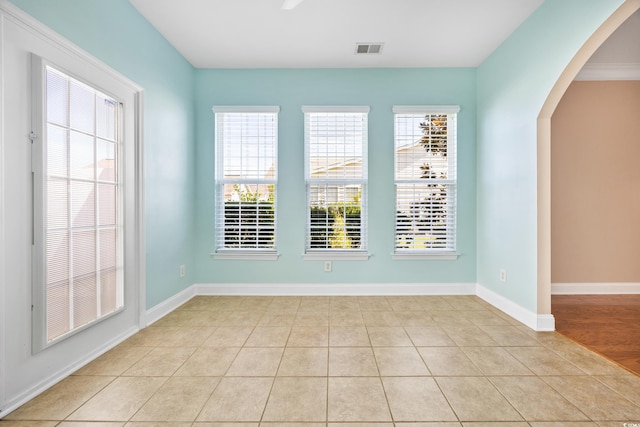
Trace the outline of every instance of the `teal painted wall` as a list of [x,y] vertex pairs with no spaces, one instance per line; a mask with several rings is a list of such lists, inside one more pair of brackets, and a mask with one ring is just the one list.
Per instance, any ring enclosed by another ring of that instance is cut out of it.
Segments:
[[[195,255],[198,283],[451,283],[474,283],[476,266],[475,217],[476,190],[475,179],[476,69],[318,69],[208,70],[200,69],[196,71],[197,121],[197,234]],[[300,107],[304,105],[368,105],[371,109],[369,117],[369,250],[372,256],[368,261],[334,261],[332,273],[324,273],[321,261],[303,261],[305,238],[305,205],[303,115]],[[461,255],[457,261],[393,261],[391,257],[394,242],[393,127],[392,105],[458,104],[462,107],[458,117],[458,248]],[[280,256],[277,261],[214,260],[211,256],[214,246],[214,116],[211,110],[212,105],[277,105],[281,107],[279,118],[278,244]]]
[[[477,125],[478,133],[477,168],[478,172],[477,235],[477,275],[478,283],[533,312],[537,311],[537,118],[543,105],[553,86],[576,53],[600,25],[622,4],[624,0],[547,0],[477,69],[478,103]],[[507,269],[507,284],[499,282],[500,268]]]
[[[195,130],[194,69],[138,12],[127,0],[11,0],[14,4],[139,85],[144,88],[145,189],[147,268],[146,307],[151,308],[194,283],[192,271],[194,224],[194,178]],[[179,267],[182,263],[187,266],[186,278],[179,278]]]

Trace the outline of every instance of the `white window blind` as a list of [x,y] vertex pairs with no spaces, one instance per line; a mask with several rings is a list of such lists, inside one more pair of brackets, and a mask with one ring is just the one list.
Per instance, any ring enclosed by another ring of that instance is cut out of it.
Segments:
[[216,253],[247,252],[276,252],[276,216],[278,115],[279,107],[221,107],[212,108],[215,114],[216,172]]
[[307,217],[306,250],[307,254],[314,252],[343,252],[347,253],[366,251],[367,245],[366,221],[367,167],[368,115],[369,107],[303,107],[305,119],[305,167],[307,198]]
[[36,204],[42,203],[42,214],[37,215],[36,227],[41,231],[42,241],[36,241],[36,253],[42,253],[42,274],[36,275],[44,278],[46,316],[46,342],[50,343],[116,311],[123,307],[123,230],[122,191],[120,167],[121,104],[111,97],[88,85],[50,66],[46,66],[44,73],[44,125],[41,152],[42,156],[36,160]]
[[395,252],[408,254],[443,253],[455,253],[456,247],[456,119],[459,106],[394,106],[395,120],[395,178],[396,200]]

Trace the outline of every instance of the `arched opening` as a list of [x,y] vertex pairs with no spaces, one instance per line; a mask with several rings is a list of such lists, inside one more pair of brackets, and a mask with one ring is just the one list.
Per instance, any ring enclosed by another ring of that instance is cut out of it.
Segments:
[[537,163],[538,219],[538,314],[551,314],[551,273],[552,269],[551,208],[551,142],[551,119],[557,107],[565,93],[576,76],[594,53],[611,35],[619,27],[640,8],[640,1],[634,0],[629,0],[613,13],[609,18],[590,38],[576,54],[554,86],[546,100],[538,117],[537,128]]

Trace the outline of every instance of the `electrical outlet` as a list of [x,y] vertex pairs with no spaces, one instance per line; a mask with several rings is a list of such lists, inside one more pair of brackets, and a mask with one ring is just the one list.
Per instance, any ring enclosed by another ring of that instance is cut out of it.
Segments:
[[324,271],[327,272],[331,272],[332,270],[332,262],[330,261],[325,261],[324,264]]
[[500,273],[499,278],[500,276],[500,281],[504,283],[507,281],[507,274],[505,269],[500,269]]
[[186,270],[185,265],[180,265],[179,270],[179,275],[182,279],[183,276],[184,278],[186,274]]

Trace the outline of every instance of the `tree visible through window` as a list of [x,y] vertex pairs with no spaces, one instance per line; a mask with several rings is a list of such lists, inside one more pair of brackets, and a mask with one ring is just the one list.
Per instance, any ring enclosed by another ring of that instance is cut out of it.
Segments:
[[361,251],[366,250],[367,119],[368,107],[304,107],[305,119],[306,177],[308,213],[307,220],[307,253],[315,251]]
[[395,248],[396,252],[455,252],[456,224],[456,115],[458,107],[417,107],[394,107],[395,117],[395,174],[396,196],[396,221]]
[[276,247],[276,195],[277,173],[277,119],[278,107],[214,107],[216,130],[216,190],[217,194],[216,213],[216,251],[274,251]]

